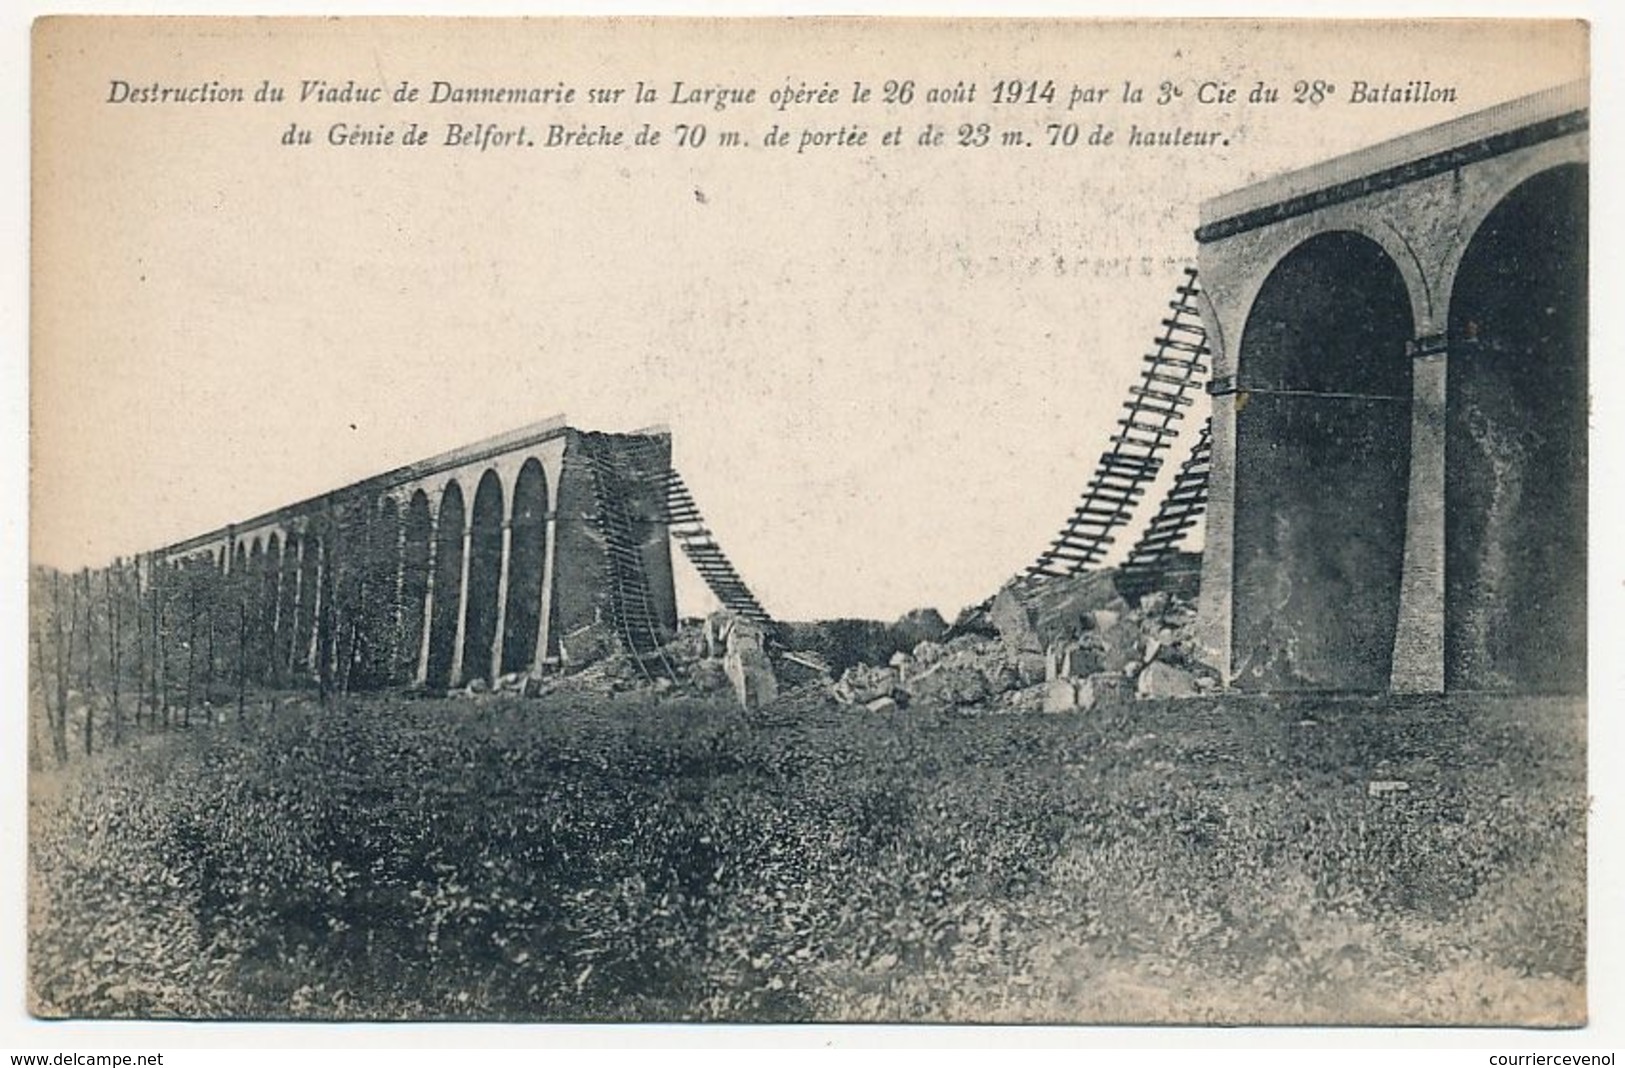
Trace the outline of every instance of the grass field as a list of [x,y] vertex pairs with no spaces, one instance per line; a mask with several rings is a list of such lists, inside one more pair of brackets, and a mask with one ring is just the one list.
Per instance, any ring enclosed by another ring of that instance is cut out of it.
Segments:
[[592,702],[364,698],[326,709],[297,698],[137,741],[32,779],[30,997],[38,1015],[402,1019],[1116,1021],[1576,1024],[1584,1019],[1584,713],[1580,701],[1480,698],[1425,702],[1231,698],[1141,703],[1111,714],[967,716],[918,709],[881,716],[792,700],[764,725],[720,705],[627,696]]

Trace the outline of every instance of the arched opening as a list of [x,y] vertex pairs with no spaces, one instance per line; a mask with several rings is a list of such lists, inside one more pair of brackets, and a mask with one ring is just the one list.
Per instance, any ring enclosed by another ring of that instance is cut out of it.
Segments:
[[280,575],[282,564],[282,546],[278,534],[274,531],[267,540],[260,584],[259,613],[254,622],[254,638],[257,678],[269,679],[276,672],[274,655]]
[[501,672],[529,670],[535,660],[541,609],[542,579],[546,552],[548,493],[546,476],[538,460],[531,458],[524,463],[515,482],[511,518],[507,599],[504,614],[504,634]]
[[321,537],[313,530],[307,530],[301,539],[302,548],[300,569],[299,596],[291,661],[292,670],[303,674],[313,667],[313,645],[320,590],[320,577],[322,550]]
[[476,491],[470,524],[468,592],[466,610],[463,667],[464,680],[489,679],[496,633],[502,552],[504,507],[501,482],[494,470],[487,470],[481,478]]
[[443,689],[450,685],[450,676],[456,650],[457,624],[459,618],[465,508],[459,484],[453,479],[444,489],[437,517],[435,535],[434,591],[428,660],[425,681],[430,688]]
[[319,540],[320,558],[317,582],[314,654],[313,666],[324,693],[331,686],[340,644],[338,631],[343,620],[343,605],[339,599],[342,583],[338,572],[343,560],[344,534],[341,523],[332,518],[323,522]]
[[365,684],[371,686],[381,685],[394,679],[394,666],[398,657],[399,623],[397,594],[399,565],[400,515],[395,499],[385,496],[378,501],[368,533],[367,574],[366,582],[369,638],[367,645],[369,655],[365,668]]
[[1233,660],[1237,685],[1248,689],[1373,690],[1386,689],[1390,677],[1404,547],[1411,424],[1411,370],[1406,348],[1414,333],[1410,299],[1401,273],[1381,247],[1363,235],[1332,231],[1309,239],[1277,263],[1255,300],[1243,333],[1238,364]]
[[251,540],[246,563],[239,588],[240,600],[238,613],[230,625],[231,640],[240,660],[240,669],[247,680],[258,680],[261,672],[261,661],[258,643],[258,628],[263,606],[264,562],[264,548],[258,536]]
[[1568,165],[1543,172],[1519,185],[1489,214],[1468,245],[1450,296],[1446,434],[1446,684],[1449,688],[1527,692],[1583,692],[1586,672],[1587,377],[1588,173],[1582,165]]
[[429,585],[431,540],[433,536],[433,521],[427,495],[419,489],[411,499],[407,507],[402,558],[400,637],[398,645],[398,676],[407,680],[414,679],[422,649],[424,616]]
[[327,559],[332,572],[333,608],[330,620],[332,639],[330,662],[336,683],[345,690],[367,685],[366,668],[374,635],[370,621],[376,608],[367,587],[371,505],[358,499],[333,510],[333,534]]
[[189,554],[178,561],[178,575],[180,580],[182,617],[180,632],[186,659],[187,705],[191,704],[195,695],[200,693],[205,701],[213,700],[216,585],[219,577],[214,568],[214,553],[206,552]]
[[280,678],[289,668],[297,624],[295,615],[297,599],[300,544],[296,532],[289,531],[284,542],[278,592],[277,624],[273,648],[273,670]]

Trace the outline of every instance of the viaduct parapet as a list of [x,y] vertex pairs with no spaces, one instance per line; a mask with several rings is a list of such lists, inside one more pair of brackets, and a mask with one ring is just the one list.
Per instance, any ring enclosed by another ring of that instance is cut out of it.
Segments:
[[1204,204],[1198,234],[1204,321],[1214,360],[1212,462],[1202,582],[1200,641],[1233,686],[1244,689],[1582,691],[1586,672],[1587,265],[1588,105],[1585,83],[1562,86],[1238,190]]

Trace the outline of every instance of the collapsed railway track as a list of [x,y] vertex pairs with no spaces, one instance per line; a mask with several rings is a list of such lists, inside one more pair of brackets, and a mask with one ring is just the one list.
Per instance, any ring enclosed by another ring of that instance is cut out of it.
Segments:
[[[1195,301],[1200,292],[1196,269],[1187,267],[1150,351],[1144,355],[1139,381],[1129,389],[1115,433],[1111,436],[1078,503],[1052,542],[1023,573],[1022,586],[1089,570],[1103,561],[1114,543],[1117,531],[1132,520],[1138,506],[1163,469],[1165,452],[1171,449],[1187,417],[1194,413],[1209,373],[1207,336]],[[1209,426],[1205,423],[1191,460],[1187,460],[1155,519],[1129,555],[1135,582],[1154,581],[1159,565],[1174,551],[1205,508]],[[1192,464],[1199,451],[1204,459]]]
[[584,452],[592,473],[599,522],[603,534],[610,581],[611,616],[626,651],[649,682],[661,677],[675,680],[678,673],[663,649],[668,638],[653,606],[641,550],[626,508],[626,484],[621,468],[627,457],[617,456],[607,435],[583,433]]
[[[1139,379],[1129,390],[1121,414],[1078,503],[1053,540],[1021,576],[1021,587],[1089,570],[1105,560],[1118,530],[1128,524],[1157,478],[1187,419],[1195,415],[1209,373],[1207,336],[1195,301],[1200,292],[1196,269],[1187,267],[1149,352],[1144,355]],[[584,434],[608,563],[613,621],[624,647],[647,679],[678,676],[664,649],[667,636],[653,607],[638,539],[627,511],[625,467],[634,466],[653,476],[659,496],[658,518],[721,605],[738,616],[771,627],[774,622],[721,547],[681,474],[647,445],[613,444],[606,435]],[[1122,563],[1117,583],[1125,595],[1135,599],[1158,586],[1168,563],[1205,514],[1211,458],[1211,417],[1205,417],[1192,448],[1154,514]]]
[[1118,574],[1117,587],[1127,597],[1134,601],[1161,584],[1167,564],[1205,513],[1211,464],[1211,415],[1202,425],[1197,440],[1156,513],[1130,551]]
[[741,616],[765,625],[771,625],[773,620],[748,587],[720,546],[701,514],[691,492],[676,469],[669,469],[664,473],[666,518],[670,535],[693,564],[710,591],[724,607]]
[[655,518],[677,544],[722,606],[735,614],[770,628],[774,623],[721,548],[681,475],[649,446],[610,441],[605,435],[584,435],[585,454],[592,471],[599,518],[610,575],[611,613],[621,642],[646,679],[677,678],[677,672],[663,648],[671,636],[666,633],[653,606],[638,538],[626,506],[626,468],[637,468],[643,477],[652,477],[660,500]]

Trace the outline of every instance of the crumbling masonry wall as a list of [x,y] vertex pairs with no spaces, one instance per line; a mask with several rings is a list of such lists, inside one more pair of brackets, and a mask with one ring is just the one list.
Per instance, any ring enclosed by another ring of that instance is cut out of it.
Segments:
[[[555,634],[576,642],[578,660],[583,650],[602,647],[614,637],[616,609],[598,486],[588,442],[581,431],[569,430],[560,476],[558,504],[559,561],[555,573]],[[675,631],[677,620],[674,581],[661,475],[671,467],[671,442],[666,434],[616,435],[611,440],[598,442],[618,475],[622,507],[627,515],[657,623],[667,634]],[[555,641],[552,655],[559,655],[559,643]]]

